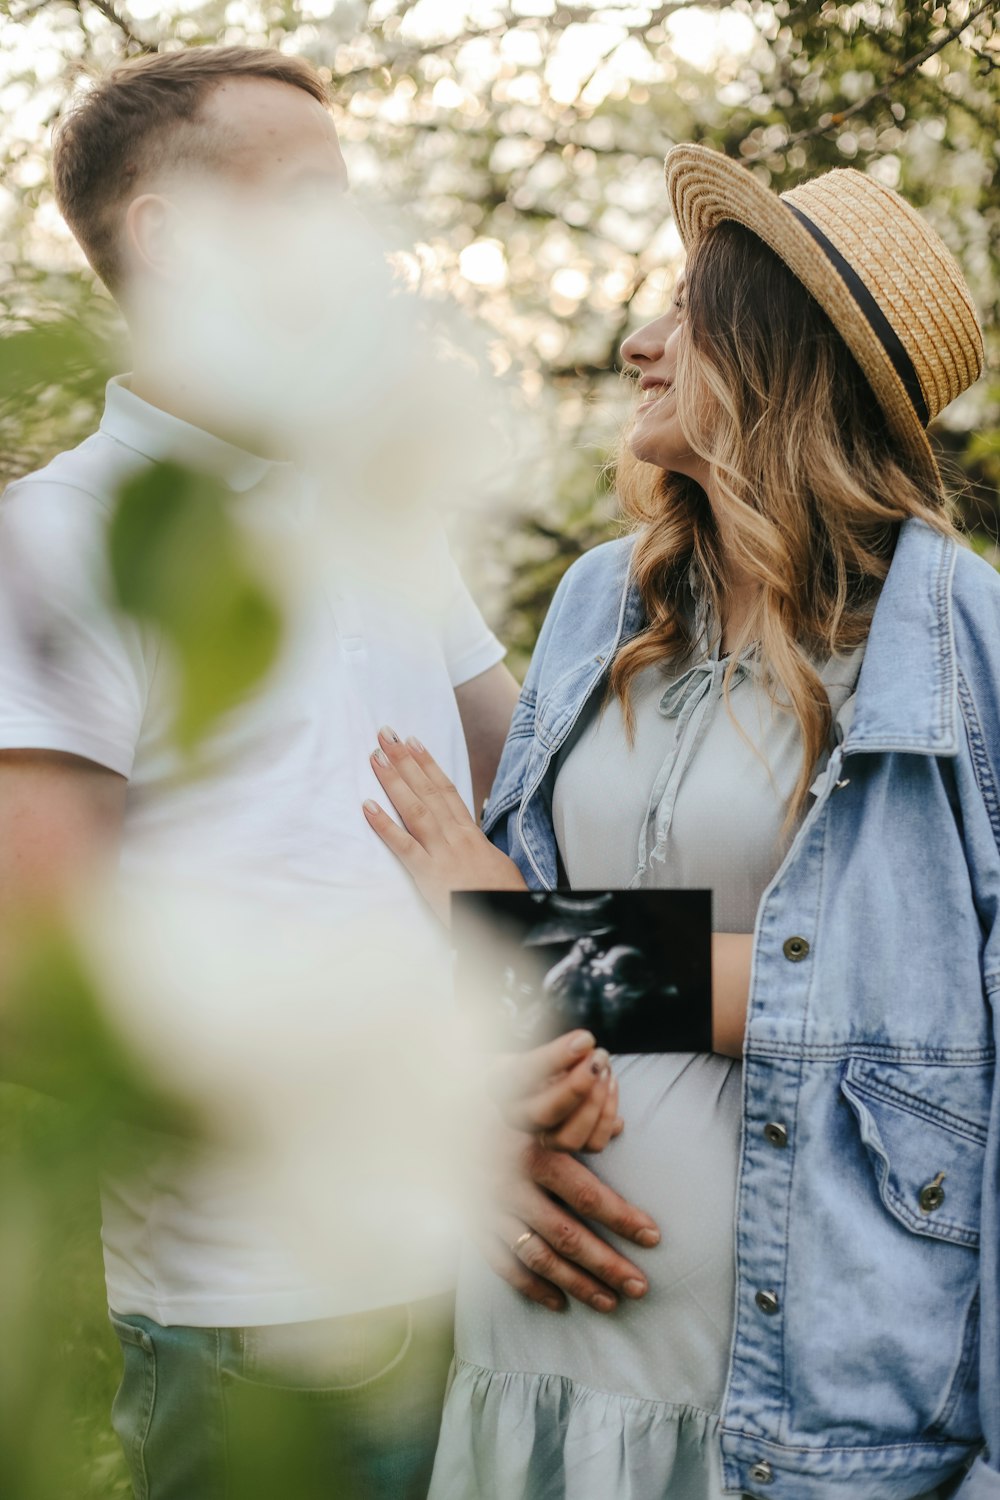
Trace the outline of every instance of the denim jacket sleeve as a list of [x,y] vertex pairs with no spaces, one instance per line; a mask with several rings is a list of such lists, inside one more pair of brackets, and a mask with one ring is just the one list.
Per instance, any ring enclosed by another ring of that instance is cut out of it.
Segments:
[[[956,764],[968,860],[984,933],[982,968],[985,999],[990,1008],[994,1043],[1000,1054],[1000,778],[997,759],[1000,746],[1000,586],[995,574],[986,578],[986,564],[968,554],[959,558],[954,595],[958,699],[968,747]],[[956,1494],[956,1500],[1000,1500],[1000,1068],[995,1074],[983,1183],[981,1241],[980,1416],[985,1445]]]
[[535,712],[544,675],[548,647],[558,628],[559,616],[572,585],[572,565],[560,581],[545,617],[515,709],[490,796],[483,812],[483,827],[493,843],[504,853],[512,855],[508,818],[515,815],[520,801],[534,730]]
[[535,735],[535,712],[547,681],[553,676],[548,649],[560,631],[562,611],[573,588],[583,559],[577,559],[562,576],[543,621],[507,735],[492,790],[483,811],[483,828],[499,849],[519,864],[511,826],[520,804]]
[[[542,806],[553,755],[602,673],[604,665],[625,633],[634,630],[642,609],[628,578],[633,539],[625,537],[595,546],[575,561],[561,579],[545,619],[513,717],[491,796],[484,811],[483,828],[497,847],[514,859],[531,886],[556,877],[555,838]],[[536,846],[533,860],[521,835],[526,830],[518,821],[529,801],[532,807],[531,836]]]

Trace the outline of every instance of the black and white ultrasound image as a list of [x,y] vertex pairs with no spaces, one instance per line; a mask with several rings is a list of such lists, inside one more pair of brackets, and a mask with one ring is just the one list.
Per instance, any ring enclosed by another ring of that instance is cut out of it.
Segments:
[[498,1048],[508,1050],[532,1048],[575,1028],[586,1028],[612,1053],[702,1052],[711,1050],[711,891],[662,889],[648,891],[460,892],[452,897],[452,931],[457,954],[457,982],[459,999],[479,1007]]

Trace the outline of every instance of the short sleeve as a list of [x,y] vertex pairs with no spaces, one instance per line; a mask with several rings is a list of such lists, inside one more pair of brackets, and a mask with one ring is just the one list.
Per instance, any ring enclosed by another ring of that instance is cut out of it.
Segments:
[[0,500],[0,749],[43,749],[73,753],[129,777],[142,724],[152,668],[151,651],[137,625],[115,611],[108,600],[105,543],[106,515],[100,501],[80,488],[32,476],[10,485]]
[[442,644],[451,684],[456,688],[478,676],[500,662],[506,654],[505,649],[486,623],[463,579],[443,536],[440,543],[440,569],[443,609],[441,617]]

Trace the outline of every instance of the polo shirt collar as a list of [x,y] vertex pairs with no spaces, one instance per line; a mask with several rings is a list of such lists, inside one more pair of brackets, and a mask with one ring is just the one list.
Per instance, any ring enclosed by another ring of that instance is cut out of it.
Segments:
[[106,405],[99,429],[115,441],[156,462],[171,460],[222,479],[234,492],[246,492],[266,477],[277,479],[291,475],[295,466],[291,460],[272,460],[250,452],[145,401],[128,387],[128,373],[111,376],[106,385]]

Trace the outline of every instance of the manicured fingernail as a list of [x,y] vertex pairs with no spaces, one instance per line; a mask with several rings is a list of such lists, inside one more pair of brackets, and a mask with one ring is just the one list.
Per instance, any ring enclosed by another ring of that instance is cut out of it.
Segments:
[[647,1283],[637,1278],[630,1278],[623,1283],[623,1289],[628,1296],[632,1298],[639,1298],[643,1296],[648,1289]]
[[659,1243],[661,1237],[658,1230],[651,1228],[643,1228],[637,1232],[634,1238],[637,1243],[642,1246],[650,1249]]
[[581,1056],[594,1046],[596,1039],[590,1031],[579,1031],[572,1039],[569,1050],[571,1056]]
[[399,743],[399,737],[391,727],[387,726],[382,726],[379,731],[379,734],[393,744]]
[[613,1311],[616,1305],[615,1300],[611,1297],[603,1293],[599,1293],[592,1296],[590,1300],[590,1305],[596,1310],[603,1313],[607,1313]]
[[385,766],[389,766],[390,762],[382,749],[378,748],[373,754],[372,759],[381,765]]
[[609,1054],[602,1048],[595,1053],[591,1063],[591,1069],[595,1076],[600,1076],[606,1071],[609,1060]]
[[622,1117],[617,1117],[613,1126],[613,1135],[617,1136],[624,1130],[625,1122]]
[[543,1305],[553,1311],[558,1312],[563,1310],[564,1304],[559,1300],[553,1297],[547,1297],[543,1299]]
[[[419,753],[425,753],[425,748],[421,741],[414,736],[409,736],[405,742],[410,748]],[[561,1308],[562,1304],[556,1304]]]
[[377,816],[381,810],[376,802],[370,799],[366,799],[363,804],[365,812],[372,816]]

